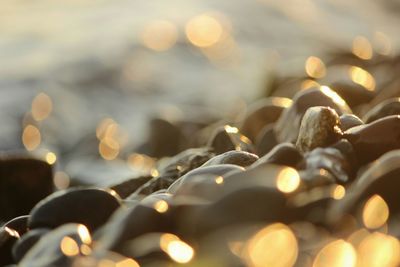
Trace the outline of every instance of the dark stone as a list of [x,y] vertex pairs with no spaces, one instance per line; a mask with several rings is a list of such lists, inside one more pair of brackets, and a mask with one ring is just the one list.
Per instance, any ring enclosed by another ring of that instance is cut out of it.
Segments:
[[385,117],[387,116],[396,115],[400,115],[400,98],[391,98],[380,103],[368,111],[363,117],[364,121],[367,123],[369,123]]
[[360,118],[355,115],[351,114],[344,114],[339,117],[340,121],[340,128],[343,132],[353,127],[358,126],[364,124],[364,123]]
[[237,165],[242,167],[246,167],[252,164],[256,161],[258,160],[258,156],[249,152],[232,150],[216,156],[212,158],[203,164],[202,167],[215,165],[226,164],[230,164]]
[[278,142],[290,142],[294,143],[297,139],[302,118],[308,108],[316,106],[323,106],[332,108],[340,115],[352,112],[344,100],[336,93],[327,87],[322,87],[318,89],[310,89],[298,92],[293,99],[293,104],[283,112],[279,119],[275,124],[274,128]]
[[209,141],[207,146],[211,147],[216,154],[221,154],[228,151],[235,150],[253,152],[254,150],[251,140],[246,137],[240,133],[237,128],[227,125],[223,126],[225,127],[221,127],[215,130]]
[[121,198],[125,198],[132,194],[134,192],[144,184],[153,178],[152,176],[141,176],[139,177],[133,178],[118,184],[111,186],[110,189],[114,190]]
[[250,105],[247,111],[244,119],[240,128],[241,132],[251,140],[255,143],[256,138],[263,127],[268,124],[274,123],[279,117],[284,109],[291,105],[291,101],[289,98],[273,97],[269,97],[256,102],[256,103]]
[[0,265],[3,266],[9,264],[13,264],[14,262],[12,255],[12,247],[19,238],[20,238],[18,232],[12,229],[4,227],[0,227]]
[[29,217],[29,215],[24,215],[15,218],[7,222],[3,225],[3,227],[7,227],[16,231],[17,231],[20,236],[24,235],[28,230],[27,224]]
[[106,222],[111,215],[121,204],[119,196],[106,190],[91,188],[75,188],[59,191],[54,193],[38,203],[32,210],[28,223],[29,228],[55,228],[66,223],[77,223],[84,224],[91,232]]
[[28,214],[35,204],[53,192],[52,167],[47,163],[37,159],[30,158],[14,157],[5,155],[0,157],[0,220],[6,221],[21,215]]
[[303,160],[303,156],[292,143],[283,143],[276,146],[267,154],[263,156],[251,166],[254,167],[259,166],[265,164],[273,164],[284,165],[296,168],[300,165]]
[[273,124],[269,124],[271,125],[266,125],[260,132],[257,138],[256,143],[256,149],[257,153],[260,157],[265,155],[271,151],[278,143],[274,129]]
[[21,237],[14,245],[12,249],[12,252],[13,258],[17,263],[21,261],[21,260],[30,249],[39,241],[42,236],[51,231],[50,229],[42,228],[37,228],[39,229],[35,229],[31,230]]
[[393,116],[388,116],[368,124],[354,127],[344,132],[343,138],[347,139],[353,146],[358,160],[361,165],[368,163],[376,159],[388,151],[400,148],[400,115],[395,115]]

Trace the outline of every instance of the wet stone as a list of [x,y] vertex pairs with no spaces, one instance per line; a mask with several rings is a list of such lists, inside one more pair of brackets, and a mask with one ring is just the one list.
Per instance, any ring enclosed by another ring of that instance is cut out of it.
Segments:
[[182,186],[186,183],[190,183],[192,181],[191,180],[195,179],[200,176],[212,177],[213,183],[215,179],[215,178],[220,176],[224,176],[230,174],[244,171],[244,168],[236,165],[228,164],[222,164],[220,165],[216,165],[201,167],[195,169],[189,172],[175,181],[168,189],[169,194],[170,193],[174,193]]
[[339,117],[340,123],[340,128],[343,132],[351,128],[356,126],[363,125],[364,123],[360,118],[355,115],[351,114],[344,114]]
[[240,131],[251,140],[254,142],[259,133],[264,126],[268,124],[274,123],[279,117],[284,109],[290,106],[292,101],[288,98],[276,97],[269,97],[256,102],[256,103],[250,105],[240,128]]
[[242,135],[236,127],[232,127],[228,125],[226,125],[215,130],[215,131],[209,140],[207,147],[211,147],[216,154],[221,154],[225,152],[233,150],[253,152],[254,150],[252,143],[246,136]]
[[114,190],[121,198],[125,198],[132,194],[134,192],[144,184],[153,178],[152,176],[142,176],[134,178],[133,178],[123,182],[116,185],[111,186],[110,189]]
[[20,237],[18,233],[14,230],[9,228],[4,227],[0,227],[0,265],[3,266],[9,264],[13,264],[14,262],[13,258],[12,257],[12,247],[15,243]]
[[339,127],[339,117],[335,110],[331,108],[327,107],[321,107],[312,107],[307,110],[302,120],[299,132],[299,135],[296,142],[296,146],[300,151],[304,153],[312,150],[318,147],[325,147],[339,140],[341,135],[341,131]]
[[256,140],[256,151],[259,156],[263,156],[270,152],[278,143],[274,129],[273,124],[269,124],[264,127],[260,132]]
[[292,105],[284,111],[276,123],[274,128],[278,142],[290,142],[294,143],[296,141],[299,134],[300,125],[303,117],[308,108],[318,106],[330,107],[336,111],[338,115],[349,113],[353,113],[344,100],[339,95],[329,88],[325,86],[322,86],[318,89],[310,89],[298,92],[294,97]]
[[86,245],[88,248],[91,244],[91,237],[84,226],[79,224],[65,224],[47,233],[28,251],[20,262],[18,266],[24,267],[55,266],[65,267],[70,266],[74,258],[81,256],[85,256],[81,246]]
[[363,117],[364,121],[367,123],[369,123],[385,117],[387,116],[396,115],[400,115],[400,98],[391,98],[380,103],[368,111]]
[[29,217],[29,215],[24,215],[15,218],[5,223],[2,227],[7,227],[16,231],[17,231],[20,236],[24,235],[28,230],[28,226],[27,225]]
[[21,237],[14,245],[12,249],[12,251],[13,259],[18,263],[33,246],[39,241],[42,236],[51,231],[51,229],[41,228],[37,228],[39,229],[35,229],[31,230]]
[[303,156],[298,150],[292,143],[283,143],[276,146],[267,154],[263,156],[251,166],[254,167],[259,166],[263,164],[275,164],[288,166],[296,168],[301,164],[303,160]]
[[346,217],[347,213],[359,218],[360,223],[362,224],[361,212],[367,200],[376,195],[382,198],[385,202],[390,212],[389,220],[393,219],[393,223],[397,224],[398,223],[396,219],[400,214],[400,203],[398,200],[398,189],[400,185],[400,150],[395,150],[385,154],[367,168],[351,185],[346,191],[344,198],[339,201],[335,202],[329,210],[329,221],[334,224]]
[[75,188],[56,192],[41,201],[32,209],[28,223],[29,228],[55,228],[66,223],[80,223],[85,225],[91,232],[105,223],[114,211],[121,206],[121,201],[118,195],[114,192],[101,189],[89,188]]
[[52,167],[46,162],[33,158],[2,155],[0,158],[0,221],[6,221],[21,215],[28,214],[35,204],[53,192]]
[[343,137],[349,141],[353,146],[358,160],[362,165],[370,162],[376,159],[388,151],[400,148],[400,115],[393,115],[378,120],[371,123],[351,128],[343,133]]
[[251,153],[244,151],[240,151],[232,150],[216,156],[212,158],[206,162],[202,165],[203,167],[208,166],[223,164],[230,164],[237,165],[242,167],[246,167],[252,164],[256,161],[258,160],[258,156],[252,153]]

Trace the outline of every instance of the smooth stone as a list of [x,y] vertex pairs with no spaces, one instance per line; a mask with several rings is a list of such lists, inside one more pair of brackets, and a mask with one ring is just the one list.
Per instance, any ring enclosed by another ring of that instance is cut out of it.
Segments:
[[12,248],[15,243],[20,237],[17,231],[16,231],[12,229],[1,227],[0,230],[0,265],[3,266],[9,264],[13,264],[14,262],[12,255]]
[[230,125],[225,125],[225,126],[217,128],[211,136],[208,142],[207,146],[212,148],[216,154],[221,154],[228,151],[235,150],[253,152],[254,148],[250,139],[240,133],[238,129],[234,127],[228,126]]
[[280,222],[287,223],[292,220],[290,212],[286,204],[286,197],[280,192],[272,188],[263,187],[248,187],[236,190],[224,196],[212,204],[205,206],[196,219],[197,223],[195,226],[197,235],[202,236],[206,234],[225,227],[246,223],[260,222],[265,223],[280,221]]
[[265,155],[271,151],[275,146],[279,144],[277,140],[276,135],[274,129],[274,125],[272,124],[268,124],[270,125],[267,125],[262,129],[257,137],[255,147],[256,145],[256,150],[257,154],[261,157]]
[[24,215],[15,218],[5,223],[2,227],[7,227],[10,229],[12,229],[18,232],[19,235],[22,236],[28,231],[27,223],[30,216],[28,215]]
[[364,123],[360,118],[353,114],[344,114],[339,117],[340,123],[339,123],[341,131],[343,132],[351,128],[356,126],[363,125]]
[[400,98],[392,98],[384,101],[375,106],[371,109],[363,116],[363,120],[367,123],[369,123],[388,116],[395,115],[400,115]]
[[290,143],[281,143],[273,148],[269,153],[263,156],[258,160],[254,163],[253,163],[251,167],[256,167],[265,164],[274,164],[283,165],[291,167],[296,168],[301,164],[304,158],[302,154],[298,150],[294,144]]
[[168,121],[160,118],[157,118],[150,121],[150,130],[148,142],[148,147],[149,151],[148,155],[154,157],[159,158],[167,156],[171,156],[175,155],[184,149],[186,140],[182,132],[179,127]]
[[400,150],[393,150],[383,155],[376,161],[371,164],[346,190],[344,198],[333,203],[329,210],[328,219],[333,226],[350,214],[358,218],[360,223],[362,223],[361,213],[361,209],[369,198],[375,195],[379,195],[386,203],[390,212],[389,221],[393,220],[394,225],[398,224],[396,218],[398,218],[400,211],[400,203],[398,200],[398,189],[400,185]]
[[251,140],[254,142],[259,133],[264,126],[268,124],[273,123],[278,119],[284,109],[290,106],[292,101],[288,98],[278,97],[269,97],[258,101],[254,103],[249,106],[242,123],[240,129],[241,132]]
[[305,153],[310,151],[318,147],[325,147],[339,140],[342,133],[339,127],[339,117],[335,110],[331,108],[327,107],[315,106],[317,107],[310,107],[304,115],[300,126],[299,135],[296,142],[296,146],[300,152]]
[[343,137],[349,141],[353,145],[355,153],[360,164],[362,165],[370,162],[378,158],[382,155],[391,150],[398,149],[400,148],[400,115],[393,115],[375,121],[371,123],[351,128],[343,133]]
[[21,260],[30,249],[39,241],[42,236],[51,231],[51,229],[41,228],[37,228],[39,229],[35,229],[31,230],[21,237],[14,245],[12,249],[12,252],[13,258],[17,263],[21,261]]
[[226,164],[230,164],[237,165],[242,167],[246,167],[252,164],[256,161],[257,161],[259,157],[255,154],[244,151],[240,151],[232,150],[216,156],[210,159],[202,165],[202,167],[215,165]]
[[91,232],[106,222],[113,212],[121,206],[121,201],[119,197],[115,192],[101,189],[91,188],[74,188],[56,192],[41,201],[32,209],[28,223],[29,229],[42,228],[55,228],[66,223],[77,223],[84,224]]
[[94,235],[96,242],[95,249],[100,253],[104,253],[109,250],[120,252],[125,242],[147,233],[156,232],[172,232],[173,226],[169,215],[170,209],[162,213],[158,212],[155,208],[147,205],[139,204],[131,207],[119,209],[101,229]]
[[168,192],[173,194],[182,186],[186,183],[190,183],[192,179],[195,179],[196,177],[203,176],[211,177],[213,178],[210,178],[215,180],[216,177],[222,176],[222,177],[230,173],[240,172],[244,171],[244,168],[236,165],[228,164],[223,164],[219,165],[216,165],[201,167],[195,169],[189,172],[175,181],[168,189]]
[[299,135],[300,125],[304,114],[308,108],[316,106],[323,106],[332,108],[340,115],[352,112],[344,100],[335,92],[327,87],[322,87],[317,89],[310,89],[298,92],[294,97],[292,105],[288,109],[284,110],[274,127],[277,139],[279,143],[284,142],[290,142],[294,143]]
[[52,166],[44,161],[32,158],[7,155],[0,155],[0,220],[7,221],[20,215],[28,214],[33,207],[41,200],[53,192],[53,179]]
[[[75,257],[84,256],[81,250],[81,246],[84,245],[91,246],[91,236],[87,233],[82,233],[82,229],[87,229],[82,225],[69,223],[61,226],[43,235],[40,239],[25,255],[19,263],[18,266],[23,267],[47,267],[51,266],[70,267]],[[78,249],[74,255],[70,255],[68,256],[63,253],[61,246],[63,239],[68,237],[71,241],[71,244],[75,245]]]
[[134,192],[144,184],[153,178],[152,176],[141,176],[139,177],[133,178],[118,184],[111,186],[110,189],[114,190],[121,198],[125,198],[132,194]]
[[305,156],[306,168],[309,169],[317,169],[315,170],[324,169],[330,173],[336,178],[338,183],[344,184],[354,179],[353,174],[354,176],[355,172],[352,166],[350,161],[337,149],[330,147],[325,148],[317,148],[312,151]]

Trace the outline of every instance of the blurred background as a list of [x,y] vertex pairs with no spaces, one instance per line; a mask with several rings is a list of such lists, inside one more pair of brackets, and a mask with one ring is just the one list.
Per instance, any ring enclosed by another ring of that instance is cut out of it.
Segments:
[[396,0],[367,1],[363,0],[329,0],[187,1],[177,0],[165,1],[103,0],[93,1],[79,0],[59,1],[41,0],[31,1],[1,1],[0,9],[0,149],[4,151],[14,150],[29,151],[56,165],[55,183],[58,188],[68,187],[71,177],[79,177],[82,183],[107,184],[108,176],[125,177],[139,174],[149,158],[135,154],[146,150],[143,145],[151,129],[149,122],[152,118],[162,118],[169,121],[190,121],[206,125],[221,118],[234,119],[237,114],[243,112],[249,104],[266,95],[278,77],[295,77],[312,76],[305,63],[320,66],[323,55],[341,52],[351,52],[363,59],[369,59],[372,53],[389,57],[397,54],[400,42],[400,2]]

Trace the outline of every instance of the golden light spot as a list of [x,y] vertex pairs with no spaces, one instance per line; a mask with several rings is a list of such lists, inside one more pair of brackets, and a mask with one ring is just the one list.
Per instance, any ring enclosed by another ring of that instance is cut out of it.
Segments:
[[208,47],[216,44],[221,38],[223,34],[223,28],[220,22],[215,18],[211,16],[206,14],[202,14],[191,19],[187,24],[185,29],[186,35],[189,41],[194,45],[200,47]]
[[141,35],[142,43],[148,48],[157,51],[164,51],[170,49],[176,42],[178,38],[178,31],[175,25],[169,21],[163,20],[156,20],[149,23],[144,29]]
[[47,152],[45,157],[46,161],[48,164],[52,165],[56,162],[57,158],[55,154],[56,153],[51,152]]
[[353,54],[362,59],[367,60],[371,59],[373,55],[372,45],[371,44],[366,37],[362,36],[356,36],[353,41],[352,48],[352,50]]
[[383,33],[378,31],[374,33],[374,37],[375,49],[377,52],[378,53],[382,55],[390,55],[392,51],[392,44],[388,36]]
[[227,133],[238,133],[239,131],[237,127],[233,127],[228,125],[225,125],[224,128]]
[[159,175],[159,173],[157,169],[153,168],[150,173],[152,177],[158,177]]
[[313,56],[311,56],[306,60],[305,65],[305,70],[307,74],[308,75],[313,78],[321,78],[325,76],[326,74],[326,69],[325,65],[321,59],[317,57]]
[[99,153],[103,159],[104,158],[106,160],[111,160],[115,159],[118,155],[119,153],[120,147],[118,142],[111,138],[105,138],[101,140],[99,144]]
[[127,160],[128,165],[132,170],[136,170],[150,172],[151,168],[154,167],[154,163],[155,164],[153,159],[145,155],[137,154],[138,153],[134,153],[130,155],[129,156]]
[[328,244],[324,247],[322,249],[317,255],[313,263],[313,267],[352,267],[356,266],[357,259],[357,255],[355,250],[353,246],[349,243],[343,240],[337,240]]
[[22,140],[23,144],[28,151],[32,151],[34,150],[40,145],[41,141],[41,135],[39,129],[32,125],[28,125],[23,129]]
[[399,266],[400,262],[400,245],[398,240],[394,237],[378,232],[374,232],[365,238],[361,243],[358,248],[359,262],[359,266],[366,267],[392,267]]
[[57,189],[65,189],[69,187],[70,183],[70,178],[65,172],[59,171],[55,173],[54,178],[54,184]]
[[92,241],[90,234],[86,226],[85,226],[81,224],[78,227],[78,232],[80,239],[81,237],[82,242],[86,244],[90,244]]
[[96,137],[100,140],[101,140],[107,137],[109,138],[113,138],[117,132],[118,130],[118,125],[113,119],[109,118],[105,118],[100,122],[96,128]]
[[289,167],[285,167],[278,175],[276,181],[276,185],[279,190],[285,193],[290,193],[296,190],[300,184],[300,177],[298,173],[295,169]]
[[120,261],[116,263],[115,267],[140,267],[140,265],[134,260],[130,258],[126,259]]
[[43,93],[40,93],[33,99],[32,104],[32,117],[37,121],[41,121],[45,119],[49,116],[51,112],[53,107],[51,98],[47,95]]
[[70,237],[66,236],[61,240],[60,247],[62,253],[65,255],[70,257],[75,256],[79,254],[79,247],[75,240]]
[[272,99],[272,104],[275,105],[280,106],[286,108],[290,107],[291,106],[293,101],[289,98],[281,97],[275,97],[273,98]]
[[345,188],[341,185],[336,185],[338,186],[335,186],[331,193],[332,197],[333,198],[337,200],[341,199],[345,196],[346,192]]
[[280,267],[292,267],[296,261],[298,254],[298,247],[296,238],[292,231],[285,224],[277,223],[264,228],[255,234],[246,244],[244,255],[244,258],[248,266],[257,267],[271,266]]
[[347,239],[347,241],[353,245],[353,247],[358,247],[359,245],[364,239],[366,237],[370,234],[368,230],[364,228],[362,228],[352,233]]
[[304,80],[301,84],[301,90],[306,90],[312,88],[319,88],[320,86],[320,84],[319,83],[315,81],[310,79],[308,79]]
[[169,206],[167,202],[163,200],[158,200],[160,201],[155,202],[153,207],[154,207],[155,210],[160,213],[165,213],[169,208]]
[[160,245],[161,249],[167,253],[170,257],[173,260],[179,263],[187,263],[192,259],[194,255],[194,251],[192,247],[191,247],[187,244],[179,239],[177,236],[170,234],[163,234],[160,239]]
[[362,216],[364,224],[367,228],[374,229],[378,228],[384,225],[389,217],[389,208],[387,204],[383,198],[378,195],[374,195],[370,198],[369,198],[364,207],[363,210]]
[[346,102],[344,101],[342,97],[340,97],[337,93],[327,86],[323,85],[320,88],[320,89],[323,93],[329,97],[337,104],[341,106],[346,106]]
[[215,178],[215,182],[218,184],[223,184],[224,180],[225,179],[221,176],[219,176]]
[[88,245],[84,244],[82,244],[80,248],[80,250],[82,254],[87,256],[91,254],[92,250],[91,249]]
[[349,70],[349,75],[353,82],[362,86],[366,89],[370,91],[374,91],[376,86],[376,83],[374,78],[370,73],[363,69],[359,67],[353,66],[351,66]]

